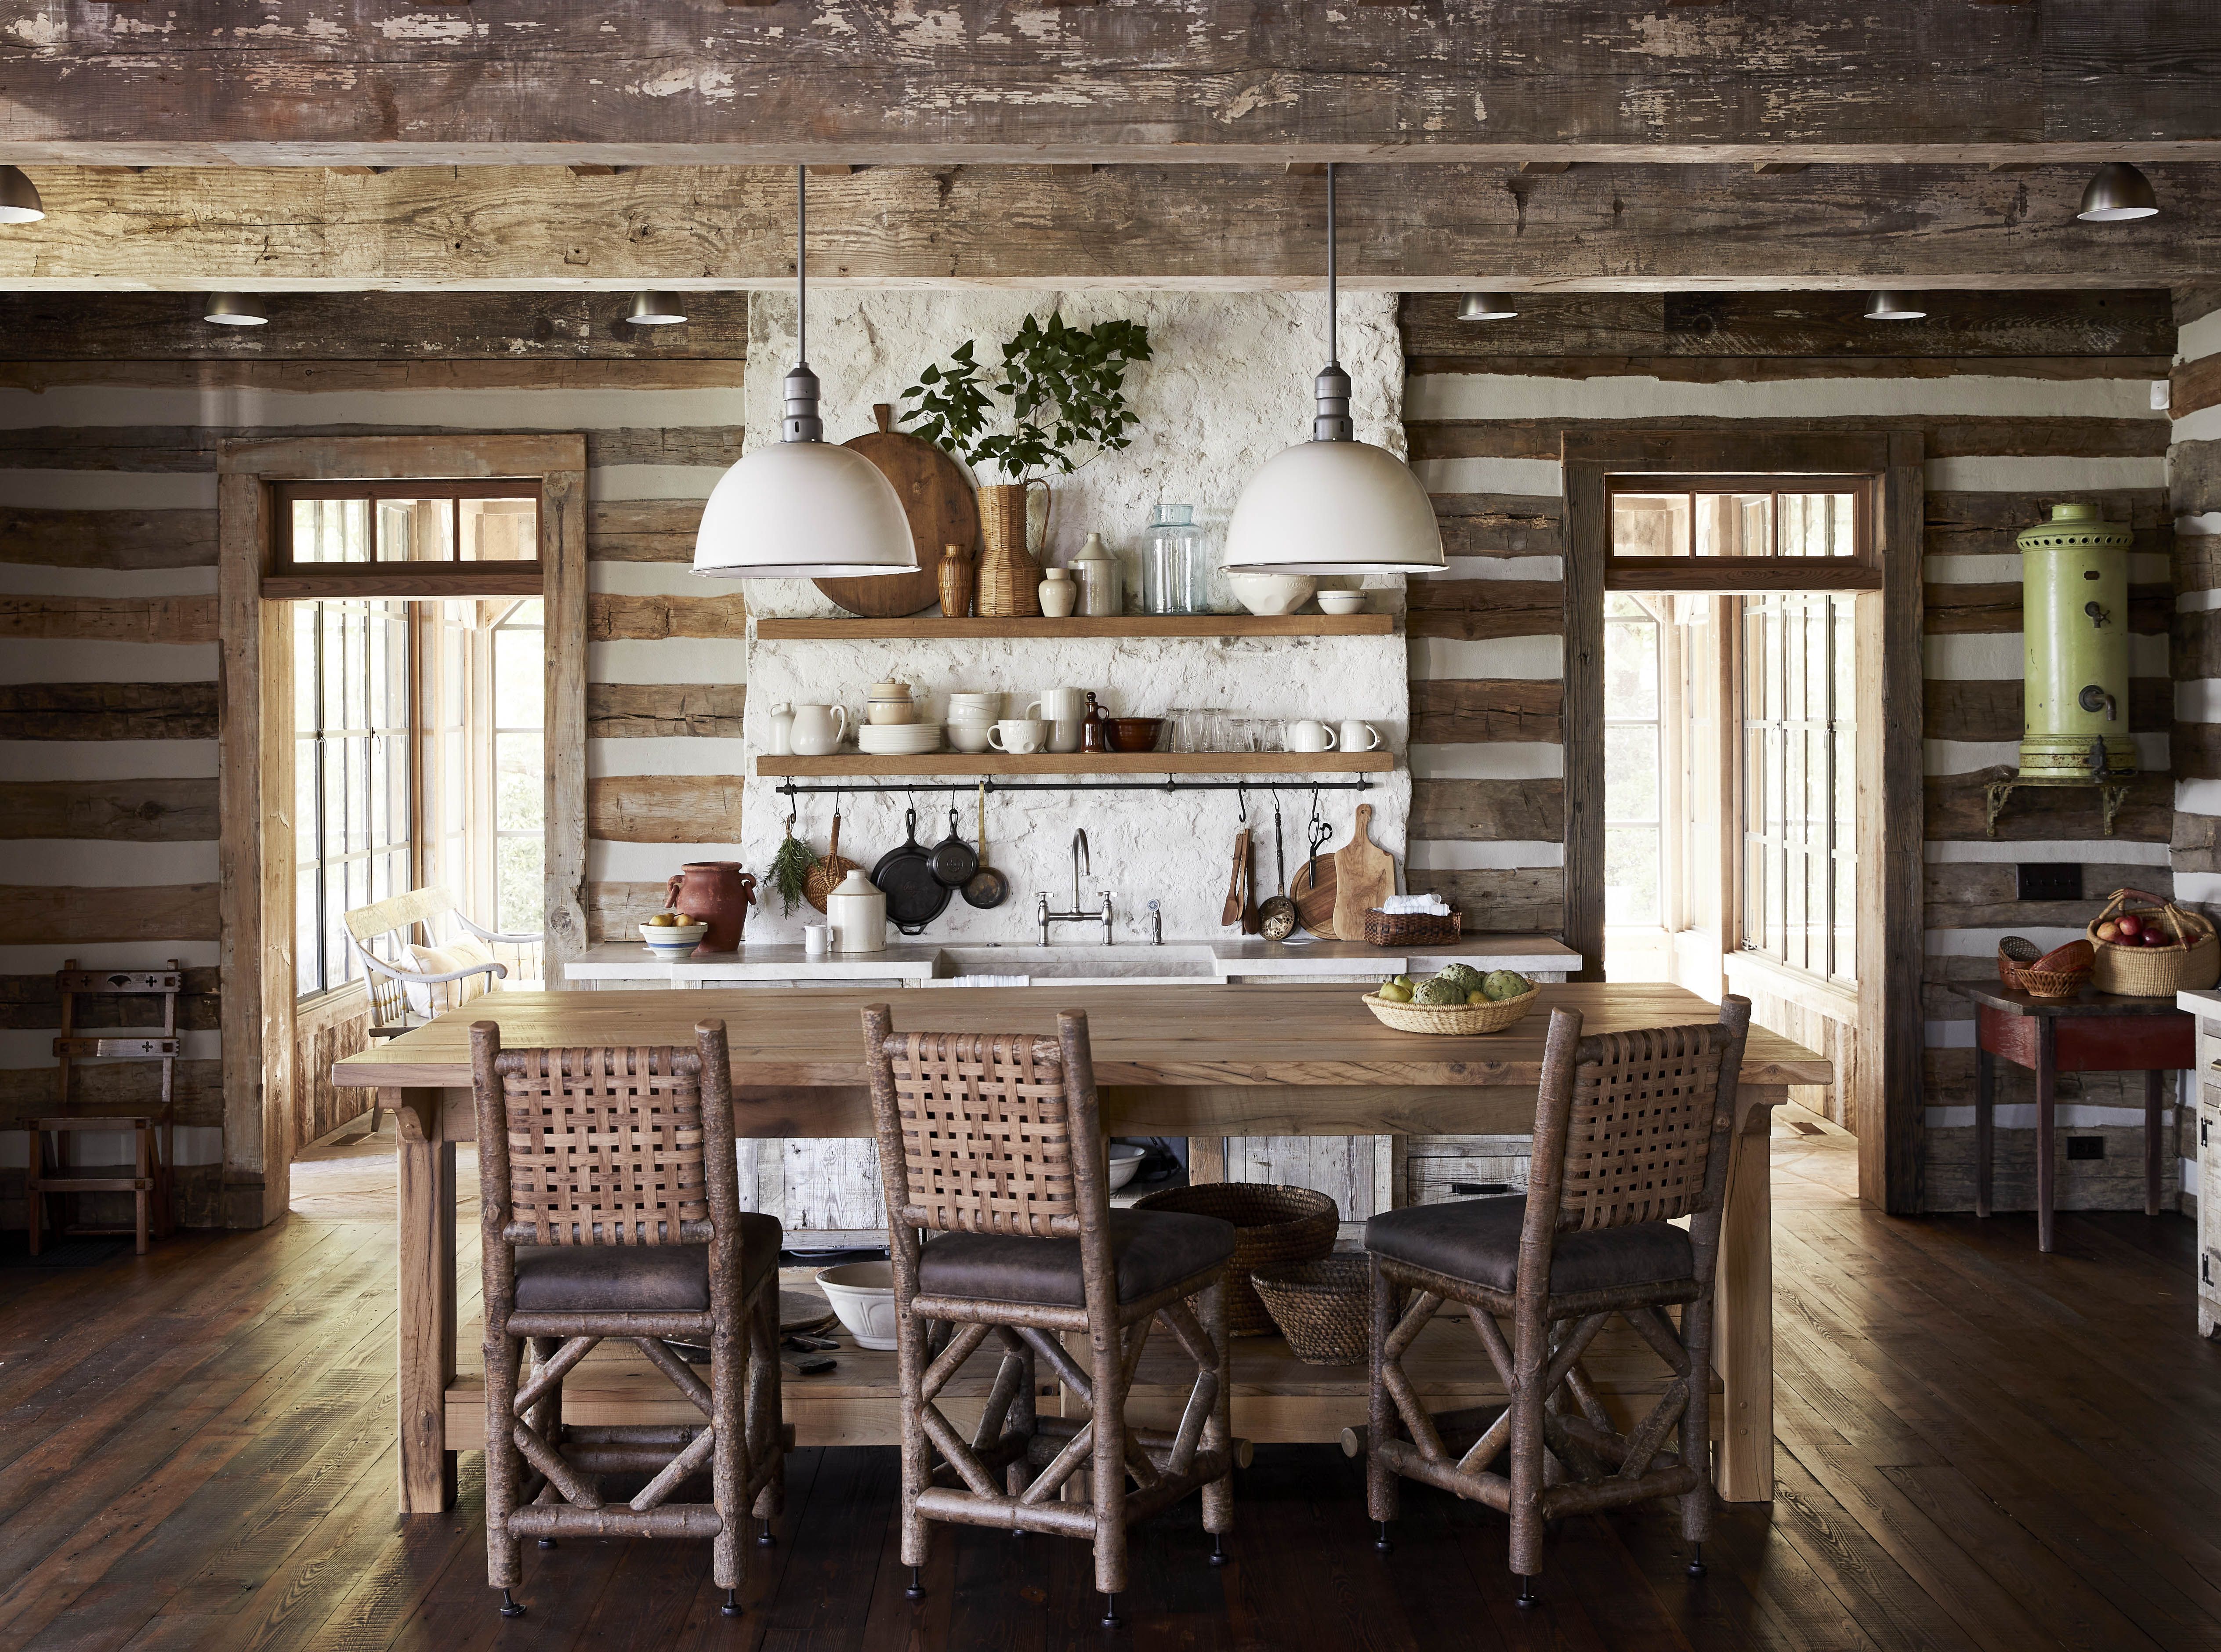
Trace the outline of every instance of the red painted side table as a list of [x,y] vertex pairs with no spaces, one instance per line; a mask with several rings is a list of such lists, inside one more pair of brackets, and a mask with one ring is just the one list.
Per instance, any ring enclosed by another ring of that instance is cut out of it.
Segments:
[[1976,1118],[1976,1214],[1990,1215],[1996,1060],[2002,1059],[2033,1071],[2036,1084],[2037,1223],[2040,1252],[2054,1250],[2054,1108],[2056,1074],[2061,1072],[2143,1072],[2145,1082],[2144,1155],[2146,1215],[2158,1215],[2162,1156],[2161,1129],[2163,1072],[2195,1067],[2195,1017],[2176,1007],[2174,998],[2130,998],[2084,990],[2074,998],[2044,999],[1995,984],[1955,983],[1952,988],[1977,1005]]

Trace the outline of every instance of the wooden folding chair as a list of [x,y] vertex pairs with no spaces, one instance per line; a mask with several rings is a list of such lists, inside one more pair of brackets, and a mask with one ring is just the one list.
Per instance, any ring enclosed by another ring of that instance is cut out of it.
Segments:
[[[150,1236],[166,1236],[174,1228],[171,1171],[174,1145],[175,1070],[181,1043],[178,1025],[178,1000],[184,973],[174,958],[161,971],[80,971],[72,958],[56,977],[60,999],[60,1028],[53,1047],[58,1060],[57,1114],[31,1121],[33,1152],[26,1183],[29,1253],[41,1255],[45,1229],[43,1201],[104,1192],[132,1193],[135,1217],[131,1225],[90,1225],[79,1221],[57,1229],[69,1234],[134,1233],[137,1254],[147,1254]],[[84,1072],[76,1063],[85,1060],[160,1061],[159,1101],[148,1112],[103,1111],[73,1095],[73,1081]],[[164,1015],[160,1029],[110,1030],[93,1036],[78,1036],[77,1001],[80,996],[160,996]],[[128,1132],[133,1143],[130,1164],[87,1165],[78,1161],[77,1138],[86,1134]]]

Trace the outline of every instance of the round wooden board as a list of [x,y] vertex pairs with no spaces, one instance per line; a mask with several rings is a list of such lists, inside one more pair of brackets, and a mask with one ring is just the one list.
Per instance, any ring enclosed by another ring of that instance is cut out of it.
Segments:
[[976,552],[979,531],[976,497],[960,467],[945,453],[922,439],[891,429],[892,404],[875,404],[879,429],[843,444],[861,453],[889,479],[904,501],[919,564],[917,573],[813,581],[823,594],[849,613],[869,618],[904,617],[933,608],[939,600],[938,568],[944,546],[959,543]]

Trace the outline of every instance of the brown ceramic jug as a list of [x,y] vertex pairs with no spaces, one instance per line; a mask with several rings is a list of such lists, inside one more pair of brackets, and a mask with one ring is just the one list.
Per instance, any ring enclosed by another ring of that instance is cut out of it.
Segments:
[[694,955],[733,952],[740,945],[749,907],[754,904],[756,877],[741,870],[739,863],[721,861],[685,863],[681,873],[667,879],[666,906],[708,924],[707,932],[695,949]]

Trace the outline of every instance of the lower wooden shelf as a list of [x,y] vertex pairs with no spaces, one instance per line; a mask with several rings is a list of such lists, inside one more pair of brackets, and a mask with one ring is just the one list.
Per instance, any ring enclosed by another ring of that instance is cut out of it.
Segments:
[[[1298,1361],[1279,1337],[1235,1339],[1232,1419],[1236,1436],[1258,1442],[1333,1442],[1343,1429],[1367,1419],[1367,1372],[1363,1366],[1317,1367]],[[856,1349],[843,1334],[835,1371],[815,1377],[785,1375],[783,1412],[800,1447],[899,1443],[898,1388],[895,1354]],[[565,1421],[579,1425],[696,1424],[702,1415],[634,1348],[604,1343],[572,1371],[563,1386]],[[1506,1396],[1461,1309],[1438,1317],[1417,1339],[1404,1363],[1421,1399],[1435,1410],[1505,1404]],[[1672,1374],[1623,1321],[1616,1321],[1594,1342],[1583,1362],[1618,1427],[1630,1428],[1663,1391]],[[1175,1343],[1160,1330],[1144,1355],[1129,1407],[1129,1418],[1144,1426],[1175,1428],[1191,1386]],[[449,1449],[484,1449],[483,1374],[459,1374],[447,1392],[447,1443]],[[983,1349],[954,1377],[940,1403],[951,1422],[967,1433],[976,1422],[1000,1356]]]
[[1396,755],[1386,751],[1319,753],[965,754],[944,752],[906,757],[847,753],[813,756],[760,754],[754,760],[759,778],[885,778],[938,776],[972,777],[1039,775],[1114,777],[1188,775],[1295,775],[1391,773],[1396,767]]

